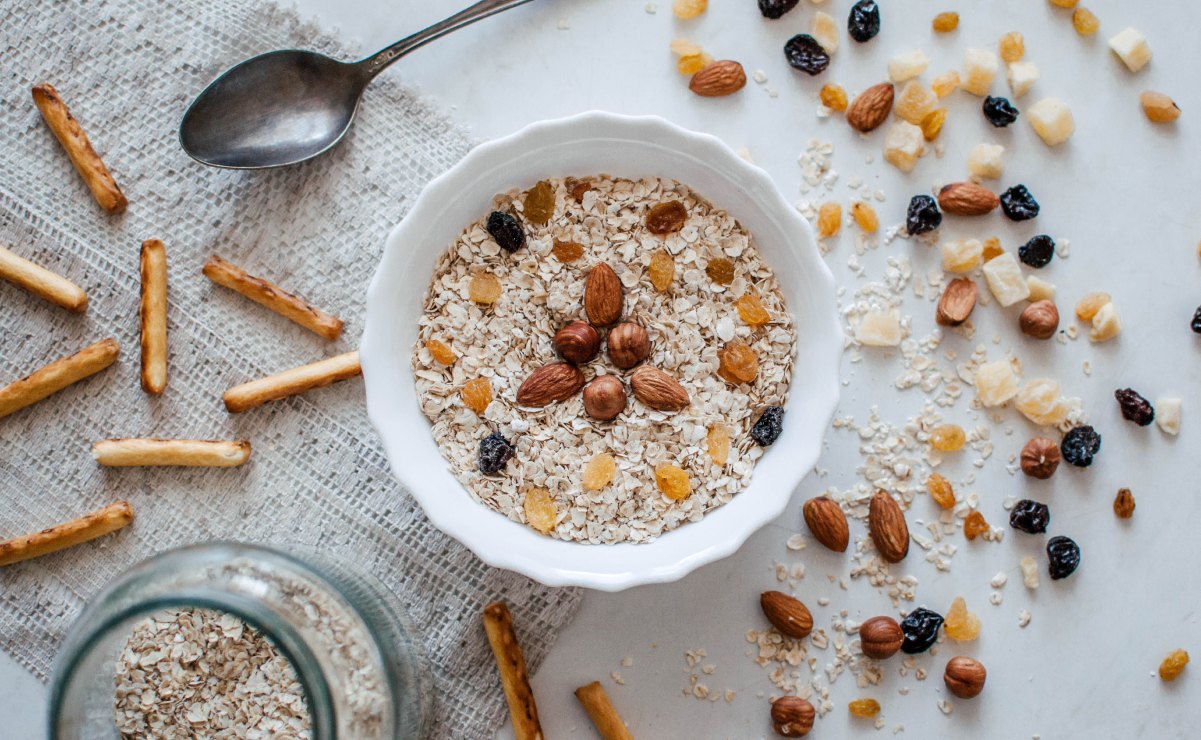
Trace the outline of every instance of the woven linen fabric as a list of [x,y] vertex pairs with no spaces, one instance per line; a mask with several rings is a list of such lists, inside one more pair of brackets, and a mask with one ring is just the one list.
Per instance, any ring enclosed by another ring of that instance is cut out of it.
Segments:
[[[368,88],[358,122],[343,144],[314,162],[274,171],[238,172],[207,168],[188,159],[177,142],[177,125],[191,98],[222,70],[251,55],[278,48],[312,48],[349,60],[339,43],[275,6],[231,0],[0,0],[3,92],[0,98],[0,244],[71,279],[86,290],[91,301],[86,315],[73,315],[0,280],[0,386],[105,337],[115,337],[123,351],[116,365],[0,422],[0,539],[44,528],[121,499],[129,499],[138,517],[132,526],[95,542],[0,570],[0,645],[43,681],[51,671],[57,646],[89,597],[125,568],[164,549],[212,539],[305,544],[348,556],[398,593],[426,645],[436,684],[434,737],[490,737],[504,718],[503,698],[479,617],[485,603],[508,600],[532,671],[579,604],[579,590],[546,588],[516,574],[492,569],[432,526],[390,474],[384,453],[366,417],[362,382],[356,379],[237,415],[226,413],[220,396],[231,385],[356,348],[364,317],[365,292],[389,229],[404,215],[423,185],[465,154],[471,142],[453,123],[387,74]],[[92,442],[112,436],[251,439],[254,452],[248,465],[234,469],[99,468],[89,455]],[[149,237],[166,242],[169,268],[169,385],[162,397],[149,397],[139,388],[139,243]],[[111,217],[98,207],[35,109],[28,89],[42,80],[55,85],[130,200],[127,214]],[[201,266],[213,253],[284,286],[347,321],[343,337],[332,344],[202,277]]]

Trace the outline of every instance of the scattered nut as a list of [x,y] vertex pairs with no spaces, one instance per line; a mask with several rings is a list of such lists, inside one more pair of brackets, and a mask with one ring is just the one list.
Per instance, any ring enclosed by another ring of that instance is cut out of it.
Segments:
[[747,80],[745,72],[742,66],[739,62],[731,60],[721,60],[710,63],[692,76],[688,88],[697,95],[705,97],[719,97],[729,95],[743,88]]
[[811,614],[805,605],[797,599],[780,591],[766,591],[761,594],[760,603],[761,609],[768,620],[778,631],[787,636],[798,639],[803,639],[809,635],[813,627],[813,622]]
[[599,353],[600,339],[598,332],[588,322],[576,320],[561,328],[554,336],[552,341],[556,352],[567,361],[576,364],[584,364],[592,360]]
[[1057,308],[1051,300],[1039,300],[1026,307],[1019,316],[1019,325],[1022,332],[1027,335],[1035,338],[1044,340],[1052,338],[1058,329],[1059,321],[1059,314]]
[[827,496],[821,496],[807,500],[803,506],[803,517],[808,528],[816,540],[829,549],[838,552],[845,552],[849,544],[849,529],[845,514],[839,504]]
[[555,363],[538,368],[526,379],[518,389],[516,396],[517,403],[522,406],[542,407],[554,402],[564,400],[575,394],[584,384],[584,375],[576,366],[566,363]]
[[607,338],[607,346],[609,358],[620,368],[627,369],[633,367],[647,358],[651,352],[651,346],[647,332],[642,326],[629,322],[624,322],[611,329]]
[[991,191],[973,182],[957,182],[945,186],[938,192],[938,203],[944,213],[967,216],[982,215],[990,213],[1000,205],[999,197]]
[[798,696],[783,696],[775,700],[772,704],[770,712],[774,730],[778,735],[786,737],[801,737],[807,735],[812,729],[816,713],[814,708],[810,702]]
[[665,411],[678,411],[687,407],[690,402],[689,394],[676,379],[664,371],[647,365],[642,365],[629,377],[634,395],[640,401],[653,409]]
[[970,699],[982,693],[986,678],[986,671],[983,665],[977,660],[963,656],[951,658],[946,667],[944,673],[944,681],[949,691],[957,697],[964,699]]
[[936,323],[945,326],[956,326],[960,325],[969,318],[976,304],[978,297],[978,287],[973,280],[966,278],[957,278],[949,283],[943,293],[937,305],[935,316]]
[[597,326],[605,326],[616,322],[621,316],[624,299],[624,290],[620,280],[612,268],[602,263],[593,267],[589,272],[585,281],[584,294],[584,308],[590,322]]
[[900,649],[904,639],[904,634],[896,620],[887,616],[876,616],[862,623],[859,629],[861,649],[864,655],[872,659],[883,660],[895,655]]
[[886,121],[893,105],[895,91],[893,85],[889,83],[880,83],[862,92],[851,104],[846,113],[846,120],[851,127],[863,133],[869,132],[877,128]]
[[890,494],[882,490],[877,490],[870,501],[868,524],[870,536],[883,559],[891,563],[898,563],[906,557],[909,549],[909,532],[903,512]]
[[627,399],[623,385],[617,377],[612,375],[599,375],[586,385],[583,390],[582,398],[585,411],[590,417],[602,421],[607,421],[616,418],[626,407]]
[[1042,437],[1036,437],[1027,442],[1020,453],[1020,464],[1022,471],[1027,475],[1042,480],[1050,478],[1056,470],[1061,460],[1061,454],[1057,443],[1050,439]]

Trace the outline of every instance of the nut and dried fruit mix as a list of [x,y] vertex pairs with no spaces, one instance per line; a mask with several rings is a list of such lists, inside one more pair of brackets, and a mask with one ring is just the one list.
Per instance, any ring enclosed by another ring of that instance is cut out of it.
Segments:
[[658,179],[631,180],[603,175],[549,180],[498,195],[479,221],[468,226],[436,263],[412,355],[418,400],[449,468],[476,501],[551,537],[596,544],[648,541],[731,500],[750,481],[755,463],[782,431],[796,342],[793,322],[772,271],[759,255],[753,238],[734,218],[678,182]]

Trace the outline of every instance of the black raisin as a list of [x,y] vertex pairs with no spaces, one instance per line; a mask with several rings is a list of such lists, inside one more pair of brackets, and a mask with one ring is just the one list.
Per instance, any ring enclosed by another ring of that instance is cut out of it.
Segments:
[[1192,331],[1201,335],[1201,307],[1199,307],[1194,314],[1191,324]]
[[1040,269],[1050,263],[1055,253],[1055,242],[1050,236],[1043,234],[1032,238],[1024,245],[1019,248],[1019,259],[1028,266]]
[[519,221],[511,214],[499,211],[493,211],[488,218],[486,226],[487,230],[502,249],[512,253],[524,246],[526,241],[526,236]]
[[758,5],[761,13],[765,18],[772,19],[778,19],[796,7],[800,0],[758,0]]
[[823,72],[828,66],[830,62],[829,55],[813,36],[806,34],[799,34],[794,36],[785,44],[784,52],[788,62],[793,68],[804,72],[812,76]]
[[1016,121],[1019,115],[1019,111],[1008,99],[1001,97],[987,96],[983,103],[983,113],[989,123],[998,128],[1006,127]]
[[944,621],[943,616],[922,606],[909,613],[901,622],[900,626],[903,633],[903,639],[901,651],[907,654],[917,654],[927,651],[936,641],[939,630]]
[[1013,528],[1031,534],[1044,533],[1050,520],[1050,512],[1048,507],[1044,504],[1031,500],[1024,499],[1016,503],[1010,514],[1010,523]]
[[852,7],[848,20],[848,33],[856,42],[863,43],[875,37],[880,32],[880,13],[879,8],[875,0],[860,0]]
[[1115,391],[1115,396],[1120,406],[1122,415],[1126,420],[1131,421],[1141,426],[1148,426],[1154,421],[1155,415],[1154,409],[1149,401],[1132,389],[1127,388]]
[[1049,563],[1048,568],[1050,576],[1053,580],[1063,579],[1073,574],[1080,564],[1080,549],[1077,543],[1067,536],[1055,536],[1048,540],[1046,547]]
[[1024,185],[1020,184],[1012,187],[1001,194],[1000,199],[1002,210],[1009,219],[1015,221],[1022,221],[1036,218],[1040,211],[1040,206],[1029,191]]
[[1063,459],[1078,467],[1089,467],[1092,463],[1095,455],[1101,448],[1101,436],[1091,426],[1083,425],[1072,428],[1065,434],[1060,446]]
[[784,409],[778,406],[773,406],[766,409],[752,427],[751,435],[755,442],[762,446],[770,446],[776,441],[782,432],[782,424]]
[[935,199],[928,195],[915,195],[911,200],[908,207],[906,225],[907,232],[911,235],[926,233],[937,229],[941,224],[943,217]]
[[481,440],[479,445],[478,460],[479,469],[482,473],[491,474],[498,472],[503,469],[514,453],[514,449],[508,441],[499,433],[494,432]]

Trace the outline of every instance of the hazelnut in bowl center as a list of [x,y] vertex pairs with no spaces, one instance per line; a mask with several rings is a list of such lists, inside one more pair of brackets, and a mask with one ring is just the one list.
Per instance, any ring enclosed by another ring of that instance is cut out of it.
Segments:
[[795,489],[814,464],[838,398],[838,371],[843,339],[837,316],[834,284],[807,223],[779,194],[769,176],[711,136],[682,129],[661,119],[594,112],[541,123],[478,147],[429,185],[390,236],[369,290],[361,352],[369,412],[397,478],[435,524],[492,565],[518,571],[543,583],[613,590],[672,580],[735,551],[751,534],[783,511]]

